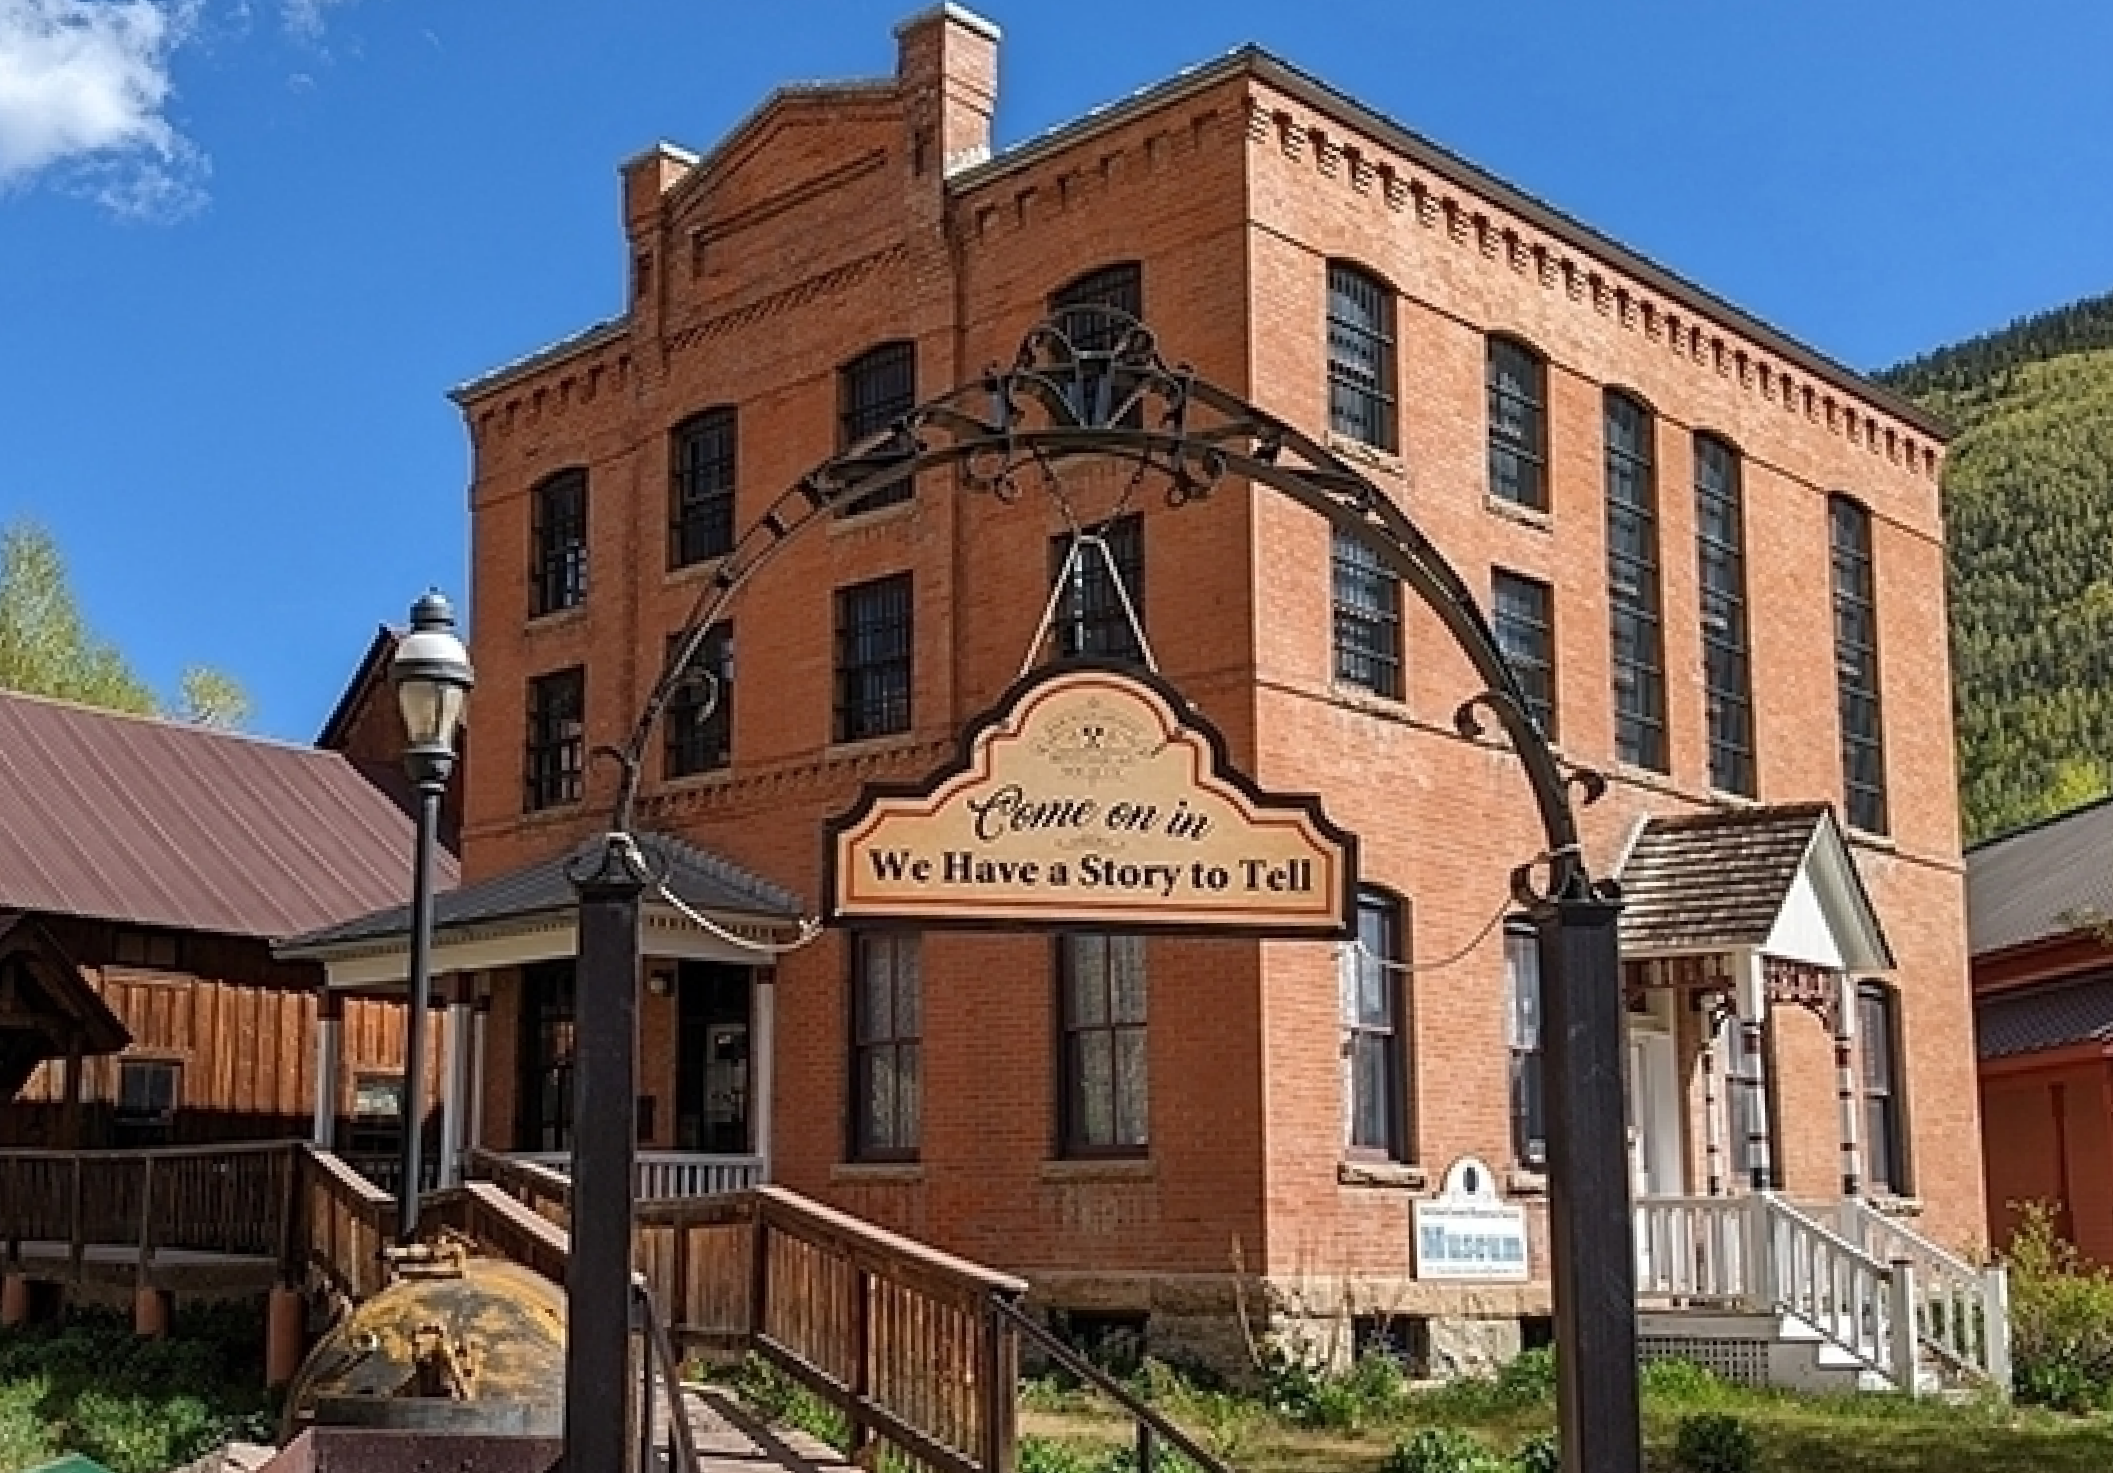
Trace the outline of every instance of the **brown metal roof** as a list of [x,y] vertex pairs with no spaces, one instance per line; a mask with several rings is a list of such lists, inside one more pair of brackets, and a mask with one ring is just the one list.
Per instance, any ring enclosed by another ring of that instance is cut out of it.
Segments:
[[2055,985],[2029,988],[1976,1001],[1977,1056],[1983,1061],[2092,1043],[2103,1045],[2113,1043],[2113,972],[2102,971]]
[[[412,822],[338,753],[0,691],[0,908],[111,919],[133,924],[272,938],[327,926],[395,902],[409,894]],[[453,858],[436,856],[436,884],[452,887],[458,875]]]
[[2113,853],[2113,799],[2101,800],[1977,844],[1965,855],[1969,942],[1975,958],[2074,932],[2098,930],[2113,920],[2113,867],[2106,862]]

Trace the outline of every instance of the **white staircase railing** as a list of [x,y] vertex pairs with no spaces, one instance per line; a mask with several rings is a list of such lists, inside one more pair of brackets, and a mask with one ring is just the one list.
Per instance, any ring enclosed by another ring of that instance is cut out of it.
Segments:
[[1891,1264],[1906,1263],[1913,1265],[1913,1317],[1919,1342],[1952,1369],[1966,1371],[2006,1395],[2012,1389],[2007,1271],[1999,1266],[1981,1268],[1955,1256],[1859,1198],[1844,1198],[1839,1205],[1840,1234],[1877,1260]]
[[[727,1155],[663,1151],[639,1151],[636,1158],[636,1194],[641,1202],[696,1198],[746,1189],[761,1184],[765,1173],[763,1157],[750,1155]],[[511,1152],[509,1158],[542,1165],[569,1176],[572,1162],[568,1152]]]
[[1748,1209],[1744,1197],[1641,1197],[1636,1205],[1637,1298],[1687,1306],[1744,1306],[1753,1290],[1747,1273]]

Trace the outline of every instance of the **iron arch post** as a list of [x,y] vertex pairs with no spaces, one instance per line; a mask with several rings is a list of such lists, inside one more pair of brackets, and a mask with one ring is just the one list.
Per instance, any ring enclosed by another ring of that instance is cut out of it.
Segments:
[[1533,919],[1540,960],[1544,1065],[1548,1087],[1549,1225],[1559,1371],[1558,1406],[1562,1467],[1570,1473],[1641,1473],[1632,1210],[1626,1149],[1617,888],[1588,874],[1573,810],[1605,789],[1598,773],[1564,766],[1528,714],[1522,692],[1467,584],[1399,507],[1351,464],[1297,429],[1162,357],[1145,325],[1111,309],[1075,308],[1028,333],[1014,362],[928,400],[867,441],[815,466],[742,533],[702,593],[616,759],[620,777],[603,850],[573,876],[579,900],[574,1176],[565,1421],[566,1468],[622,1468],[628,1422],[626,1365],[635,1153],[636,1040],[640,897],[652,882],[628,838],[655,725],[686,680],[698,647],[748,584],[793,539],[852,501],[936,470],[953,470],[961,490],[1010,503],[1069,461],[1112,458],[1164,483],[1172,506],[1202,499],[1228,477],[1268,485],[1367,541],[1438,617],[1483,684],[1455,713],[1462,736],[1481,736],[1493,722],[1521,762],[1547,846],[1511,872],[1511,894]]

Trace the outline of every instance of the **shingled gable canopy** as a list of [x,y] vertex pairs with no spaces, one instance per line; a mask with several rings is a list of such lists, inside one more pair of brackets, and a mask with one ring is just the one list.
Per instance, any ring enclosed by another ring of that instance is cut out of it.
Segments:
[[1830,804],[1819,803],[1725,810],[1650,819],[1637,837],[1619,873],[1625,904],[1620,923],[1621,957],[1633,980],[1646,984],[1676,980],[1677,969],[1652,963],[1748,953],[1830,972],[1860,974],[1893,970],[1894,959]]
[[[570,852],[436,896],[433,968],[436,973],[461,973],[575,956],[577,947],[576,896],[568,874],[584,854],[599,855],[602,845],[598,838]],[[786,942],[796,933],[801,914],[798,897],[712,853],[669,836],[647,833],[636,836],[651,868],[665,875],[667,888],[686,905],[734,935],[752,940]],[[332,988],[360,991],[394,990],[405,986],[409,960],[409,906],[405,904],[279,942],[274,951],[283,958],[321,961]],[[759,955],[698,926],[665,900],[653,897],[645,905],[645,950],[654,956],[754,964]]]
[[0,913],[0,1103],[12,1098],[42,1061],[114,1053],[131,1043],[129,1031],[98,994],[88,986],[69,957],[34,919],[18,913]]

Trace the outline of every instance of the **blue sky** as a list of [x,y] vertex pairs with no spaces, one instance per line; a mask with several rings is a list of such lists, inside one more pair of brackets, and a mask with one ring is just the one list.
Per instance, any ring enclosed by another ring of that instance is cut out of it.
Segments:
[[[921,0],[73,0],[0,0],[0,524],[33,517],[59,537],[90,621],[164,691],[191,662],[225,668],[251,689],[256,731],[312,738],[375,628],[429,584],[465,588],[467,450],[447,388],[616,310],[622,279],[616,167],[657,138],[705,149],[781,82],[889,73],[893,29]],[[1003,147],[1250,39],[1849,364],[1866,369],[2113,287],[2113,8],[2099,0],[1774,0],[1551,0],[1142,5],[1130,0],[983,0],[1005,33],[998,132]]]

